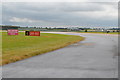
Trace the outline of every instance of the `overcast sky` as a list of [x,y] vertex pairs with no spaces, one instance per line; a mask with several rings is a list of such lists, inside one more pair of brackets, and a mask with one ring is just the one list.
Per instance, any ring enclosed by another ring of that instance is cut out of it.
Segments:
[[118,18],[118,7],[117,2],[6,2],[2,4],[2,16],[3,16],[2,20],[2,24],[9,25],[29,26],[46,26],[64,26],[71,27],[76,26],[93,27],[117,27],[118,23],[117,24]]

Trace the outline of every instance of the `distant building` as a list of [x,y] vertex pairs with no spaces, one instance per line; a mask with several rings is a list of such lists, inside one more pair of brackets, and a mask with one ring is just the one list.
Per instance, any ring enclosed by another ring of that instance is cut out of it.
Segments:
[[72,31],[79,31],[82,30],[77,27],[69,27],[68,29]]
[[0,28],[2,30],[14,29],[18,29],[20,27],[18,26],[13,26],[9,25],[11,26],[7,25],[1,25]]

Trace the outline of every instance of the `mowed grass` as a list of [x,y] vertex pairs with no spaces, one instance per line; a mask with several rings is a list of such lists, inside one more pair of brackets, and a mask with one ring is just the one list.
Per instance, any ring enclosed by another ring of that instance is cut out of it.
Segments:
[[81,33],[93,33],[104,34],[120,34],[120,32],[108,32],[110,33],[102,32],[78,32]]
[[19,35],[14,35],[10,36],[6,34],[8,33],[4,32],[2,34],[2,63],[0,63],[2,65],[7,64],[13,62],[14,62],[27,58],[41,54],[55,50],[69,45],[73,43],[80,42],[78,41],[84,40],[84,37],[69,35],[57,34],[45,33],[41,33],[41,36],[26,36],[25,37],[24,32],[20,32]]

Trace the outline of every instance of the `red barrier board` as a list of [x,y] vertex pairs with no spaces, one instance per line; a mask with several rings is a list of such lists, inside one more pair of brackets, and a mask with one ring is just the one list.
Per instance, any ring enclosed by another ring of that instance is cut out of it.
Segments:
[[29,36],[40,36],[40,31],[30,31],[29,34]]
[[16,29],[10,29],[6,31],[8,32],[8,35],[18,35],[18,30]]

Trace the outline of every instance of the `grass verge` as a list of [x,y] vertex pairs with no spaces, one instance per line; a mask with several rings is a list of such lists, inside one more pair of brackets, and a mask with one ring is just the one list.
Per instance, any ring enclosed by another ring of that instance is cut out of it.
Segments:
[[18,61],[24,59],[34,56],[49,52],[57,49],[62,48],[71,44],[84,40],[84,37],[77,36],[71,35],[55,34],[45,33],[41,33],[41,36],[24,36],[24,33],[22,32],[19,33],[19,35],[12,36],[8,36],[6,32],[3,32],[2,35],[2,63],[0,63],[0,65],[2,65]]
[[92,33],[103,34],[120,34],[120,32],[108,32],[110,33],[102,32],[78,32],[81,33]]

